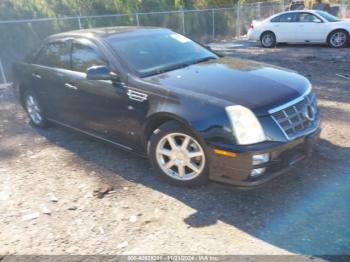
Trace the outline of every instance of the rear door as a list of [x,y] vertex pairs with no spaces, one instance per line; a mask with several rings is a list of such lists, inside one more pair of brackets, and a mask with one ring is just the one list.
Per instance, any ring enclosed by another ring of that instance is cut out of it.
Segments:
[[296,42],[297,24],[297,13],[293,12],[289,13],[286,13],[276,17],[271,20],[271,30],[275,33],[277,41],[278,42]]
[[297,31],[296,38],[298,42],[324,42],[326,38],[327,33],[327,29],[324,22],[319,18],[313,14],[311,13],[305,12],[301,12],[298,16]]
[[70,52],[71,40],[60,40],[53,42],[47,43],[40,51],[33,63],[32,67],[31,78],[32,83],[31,85],[37,93],[48,117],[50,118],[63,120],[66,113],[66,109],[69,104],[67,104],[65,89],[63,87],[65,82],[66,74],[70,68]]

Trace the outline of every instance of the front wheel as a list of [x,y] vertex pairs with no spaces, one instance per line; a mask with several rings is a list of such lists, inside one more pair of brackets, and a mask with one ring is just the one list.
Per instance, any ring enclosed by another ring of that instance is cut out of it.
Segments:
[[208,180],[208,159],[205,150],[205,145],[200,142],[191,132],[176,122],[171,121],[162,125],[154,131],[149,141],[148,153],[152,165],[159,175],[171,183],[180,186],[196,186],[205,184]]
[[48,122],[45,116],[44,111],[41,105],[37,96],[32,90],[28,89],[24,92],[24,106],[28,116],[32,125],[39,128],[43,128],[47,127],[48,123]]
[[270,48],[275,47],[277,43],[276,41],[276,37],[274,33],[270,32],[266,32],[264,33],[263,33],[260,40],[261,40],[261,45],[266,48]]
[[328,39],[328,43],[331,47],[336,48],[341,48],[346,47],[349,43],[349,35],[346,31],[342,30],[336,30],[329,35]]

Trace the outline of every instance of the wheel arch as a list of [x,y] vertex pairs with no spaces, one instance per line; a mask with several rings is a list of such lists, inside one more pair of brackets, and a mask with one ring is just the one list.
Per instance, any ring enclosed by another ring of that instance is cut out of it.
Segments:
[[275,33],[271,30],[265,30],[260,34],[259,38],[260,42],[262,40],[262,36],[266,33],[272,33],[274,35],[276,40],[277,40],[277,37]]
[[[30,89],[29,85],[26,85],[26,84],[22,82],[19,82],[14,85],[17,85],[18,93],[18,97],[19,101],[22,106],[23,107],[24,107],[24,103],[25,103],[24,99],[24,95],[27,90]],[[35,92],[34,89],[33,92]]]
[[196,135],[198,135],[198,133],[193,126],[190,124],[191,123],[178,115],[168,112],[157,112],[149,117],[143,126],[143,136],[142,141],[145,149],[147,149],[147,146],[149,139],[154,131],[155,130],[160,126],[165,123],[170,121],[174,121],[179,123]]
[[326,40],[328,44],[331,34],[337,31],[342,31],[346,32],[346,33],[350,39],[350,31],[344,28],[335,28],[337,29],[332,29],[328,34]]

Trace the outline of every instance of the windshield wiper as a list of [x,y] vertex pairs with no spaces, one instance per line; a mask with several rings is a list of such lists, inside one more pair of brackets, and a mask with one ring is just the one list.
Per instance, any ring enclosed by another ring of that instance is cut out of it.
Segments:
[[192,63],[183,63],[179,64],[173,65],[170,66],[155,70],[149,73],[145,74],[145,78],[146,77],[154,75],[160,74],[171,71],[182,68],[189,66]]
[[198,59],[188,62],[181,63],[173,65],[158,69],[148,73],[144,74],[143,77],[146,77],[154,75],[160,74],[178,69],[187,67],[191,65],[200,63],[214,59],[218,59],[216,57],[212,57],[212,56],[210,57],[206,57]]
[[196,64],[204,62],[211,60],[214,60],[218,58],[211,56],[210,57],[206,57],[194,60],[191,64]]

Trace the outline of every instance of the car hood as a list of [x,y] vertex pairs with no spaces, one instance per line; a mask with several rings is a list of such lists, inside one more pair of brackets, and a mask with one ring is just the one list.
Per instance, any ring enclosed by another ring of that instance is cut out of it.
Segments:
[[264,115],[268,114],[268,110],[275,107],[290,101],[304,94],[310,87],[310,83],[307,79],[293,71],[261,63],[245,60],[230,58],[225,57],[203,63],[193,65],[183,68],[145,78],[144,80],[160,85],[178,92],[206,95],[208,98],[213,97],[227,101],[227,104],[238,104],[249,108],[254,111],[256,115]]

